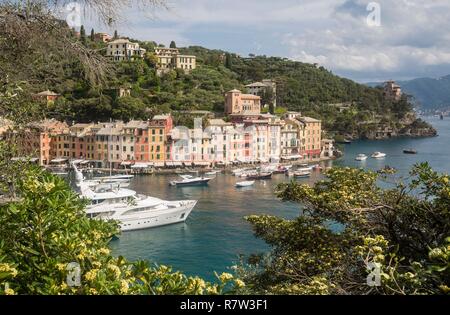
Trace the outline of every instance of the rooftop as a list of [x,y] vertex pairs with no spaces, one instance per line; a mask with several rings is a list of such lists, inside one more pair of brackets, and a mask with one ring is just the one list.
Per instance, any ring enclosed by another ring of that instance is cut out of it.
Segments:
[[37,96],[58,96],[61,94],[58,94],[52,91],[48,90],[35,94]]
[[309,117],[299,117],[298,119],[301,121],[311,123],[317,122],[317,123],[322,121]]
[[166,120],[170,118],[170,114],[164,114],[162,115],[156,115],[151,119],[154,120]]
[[148,128],[148,123],[146,121],[138,120],[134,120],[129,122],[123,127],[125,128],[142,129]]
[[267,87],[267,85],[261,82],[256,82],[254,83],[252,83],[245,86],[247,87]]
[[232,123],[226,122],[222,119],[210,119],[209,121],[209,125],[214,126],[225,126],[232,125]]
[[116,39],[109,42],[109,44],[119,44],[128,43],[132,43],[129,39],[125,38],[118,38],[120,39]]

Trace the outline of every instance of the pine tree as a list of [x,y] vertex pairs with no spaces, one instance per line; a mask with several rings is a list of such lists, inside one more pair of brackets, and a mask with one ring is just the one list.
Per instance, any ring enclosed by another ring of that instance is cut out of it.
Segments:
[[225,63],[225,67],[229,69],[233,68],[232,67],[232,57],[230,53],[227,53],[226,56]]
[[95,33],[93,28],[92,27],[91,32],[90,39],[91,41],[95,41]]
[[170,46],[170,48],[177,48],[175,41],[171,41]]
[[117,39],[118,39],[118,33],[116,29],[114,32],[114,37],[112,38]]
[[83,44],[86,45],[86,34],[85,29],[83,25],[81,25],[80,30],[80,39]]

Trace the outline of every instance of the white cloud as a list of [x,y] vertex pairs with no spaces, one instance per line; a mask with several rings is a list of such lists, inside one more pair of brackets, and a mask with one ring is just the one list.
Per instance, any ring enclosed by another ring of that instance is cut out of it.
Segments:
[[[307,62],[318,63],[338,73],[360,80],[378,77],[401,78],[429,75],[438,76],[450,71],[450,19],[446,18],[450,10],[450,0],[444,0],[296,0],[170,0],[168,11],[160,10],[151,13],[151,17],[158,17],[152,20],[141,11],[134,10],[125,15],[130,18],[120,24],[121,32],[142,40],[150,39],[168,44],[170,40],[174,40],[180,45],[193,45],[200,44],[213,48],[217,47],[241,53],[252,52],[269,55],[275,54]],[[366,18],[369,13],[366,9],[368,2],[377,1],[381,6],[381,27],[371,27],[367,25]]]
[[367,25],[365,17],[367,13],[364,9],[369,1],[355,0],[346,2],[328,17],[332,22],[335,28],[330,30],[329,26],[287,34],[282,41],[289,49],[291,58],[307,62],[315,61],[326,67],[336,71],[353,72],[355,76],[378,76],[382,74],[389,76],[414,76],[414,70],[421,70],[429,66],[450,65],[450,45],[448,41],[450,24],[446,14],[450,8],[450,2],[437,0],[431,1],[410,0],[401,2],[382,0],[377,1],[381,4],[381,27],[371,27]]

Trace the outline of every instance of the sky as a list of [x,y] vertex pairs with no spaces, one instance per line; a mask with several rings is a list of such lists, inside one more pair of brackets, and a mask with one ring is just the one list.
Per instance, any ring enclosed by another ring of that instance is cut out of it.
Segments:
[[150,10],[143,7],[138,8],[134,6],[123,12],[122,20],[112,30],[93,22],[85,22],[88,27],[93,26],[99,31],[113,32],[116,27],[121,35],[142,40],[151,40],[168,45],[173,39],[179,47],[197,45],[212,49],[220,49],[246,56],[250,54],[284,57],[304,62],[317,63],[336,74],[361,82],[383,81],[388,79],[405,80],[421,77],[439,77],[450,74],[450,0],[380,0],[376,1],[364,0],[168,0],[168,9],[160,8]]

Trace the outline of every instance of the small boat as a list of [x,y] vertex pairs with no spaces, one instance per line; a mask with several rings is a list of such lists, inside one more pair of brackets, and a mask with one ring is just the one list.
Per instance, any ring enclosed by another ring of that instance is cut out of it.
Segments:
[[247,175],[247,177],[246,178],[250,180],[260,180],[271,179],[272,177],[272,173],[266,173],[262,172],[264,173],[251,174]]
[[315,166],[311,166],[309,167],[305,167],[299,168],[295,171],[305,172],[309,172],[313,171],[314,167]]
[[240,168],[242,169],[236,169],[232,171],[232,173],[234,176],[238,176],[238,177],[245,173],[248,169],[244,168]]
[[248,187],[254,185],[255,181],[244,181],[236,183],[236,185],[235,186],[239,188],[246,187]]
[[279,167],[275,169],[272,173],[275,174],[284,174],[289,171],[292,167],[292,165],[288,165],[284,166],[280,165]]
[[417,154],[417,151],[413,149],[406,149],[402,151],[404,152],[402,153],[407,154]]
[[367,160],[368,156],[364,154],[358,154],[355,159],[357,161],[363,161]]
[[211,178],[205,177],[194,177],[190,175],[181,175],[179,176],[183,179],[177,181],[175,180],[170,182],[171,187],[172,186],[198,186],[207,185]]
[[309,167],[307,167],[311,170],[317,171],[322,169],[321,168],[319,164],[314,164],[316,165],[312,165]]
[[380,152],[374,152],[371,157],[377,159],[381,159],[387,156],[385,155],[387,154]]
[[309,178],[311,176],[311,172],[309,171],[301,171],[297,170],[299,171],[289,172],[288,175],[289,177],[300,178]]
[[221,172],[220,170],[214,170],[212,171],[206,172],[205,175],[212,176],[214,176]]

